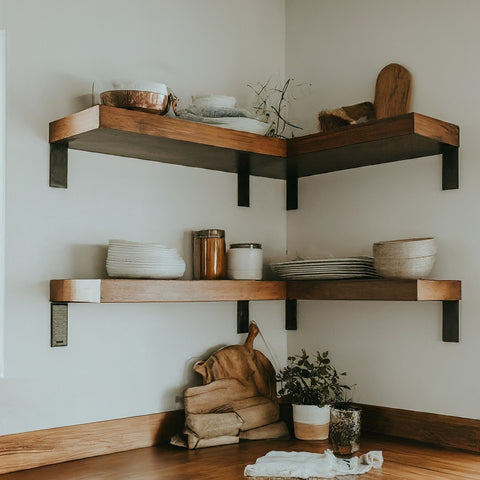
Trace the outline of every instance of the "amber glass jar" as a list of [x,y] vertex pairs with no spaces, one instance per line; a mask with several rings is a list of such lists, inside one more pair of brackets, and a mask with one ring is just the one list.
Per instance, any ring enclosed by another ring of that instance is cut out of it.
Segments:
[[216,279],[224,279],[226,276],[226,258],[225,235],[225,231],[218,229],[209,229],[193,232],[193,276],[194,280],[205,279],[211,280]]

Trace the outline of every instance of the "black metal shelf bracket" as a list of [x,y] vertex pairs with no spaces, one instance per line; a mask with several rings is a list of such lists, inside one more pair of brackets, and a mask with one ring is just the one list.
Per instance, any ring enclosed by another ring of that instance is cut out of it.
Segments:
[[442,304],[443,311],[442,326],[442,342],[459,342],[459,303],[458,299],[453,301],[443,301]]
[[249,329],[249,300],[242,300],[237,302],[237,333],[248,333]]
[[245,207],[250,207],[250,156],[248,153],[240,152],[237,155],[238,160],[237,183],[238,206]]
[[56,188],[67,188],[68,168],[68,143],[50,143],[50,171],[49,186]]
[[298,209],[298,178],[295,176],[288,176],[286,182],[286,206],[287,210],[294,210]]
[[285,330],[297,330],[297,300],[293,299],[287,299],[285,302]]
[[294,159],[287,159],[286,174],[286,206],[287,210],[294,210],[298,209],[298,173],[297,166]]
[[51,347],[68,346],[68,303],[58,302],[51,302]]
[[459,164],[458,147],[447,145],[443,146],[442,161],[442,190],[459,189]]

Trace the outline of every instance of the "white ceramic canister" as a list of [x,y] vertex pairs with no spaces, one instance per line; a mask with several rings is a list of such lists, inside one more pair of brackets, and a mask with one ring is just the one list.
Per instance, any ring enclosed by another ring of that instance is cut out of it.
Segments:
[[263,260],[263,256],[262,245],[258,243],[237,243],[231,244],[227,254],[227,274],[228,278],[238,280],[262,280]]

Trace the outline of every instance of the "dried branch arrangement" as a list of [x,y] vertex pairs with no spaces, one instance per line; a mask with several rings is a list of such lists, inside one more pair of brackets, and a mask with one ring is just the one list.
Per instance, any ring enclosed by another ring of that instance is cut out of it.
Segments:
[[266,135],[267,136],[282,138],[294,137],[294,130],[301,130],[303,128],[292,123],[287,119],[288,107],[290,100],[295,100],[294,91],[297,88],[307,84],[294,84],[292,78],[288,78],[281,87],[275,86],[270,86],[271,79],[262,84],[248,85],[248,87],[252,89],[256,96],[254,103],[253,109],[258,118],[263,121],[270,122],[272,126]]

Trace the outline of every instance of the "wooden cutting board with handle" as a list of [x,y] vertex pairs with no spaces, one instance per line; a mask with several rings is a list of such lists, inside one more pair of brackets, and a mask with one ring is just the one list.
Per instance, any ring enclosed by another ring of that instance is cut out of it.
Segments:
[[377,78],[375,92],[374,105],[377,119],[385,118],[400,115],[409,112],[411,92],[411,87],[412,81],[410,72],[404,67],[398,64],[393,63],[384,67],[380,72]]

